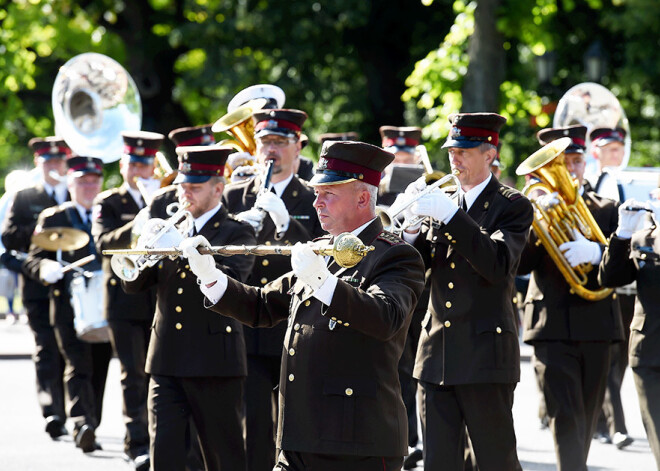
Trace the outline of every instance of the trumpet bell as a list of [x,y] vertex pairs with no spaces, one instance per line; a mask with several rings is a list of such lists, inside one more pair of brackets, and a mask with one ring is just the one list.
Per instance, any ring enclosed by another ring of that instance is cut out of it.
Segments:
[[52,92],[52,104],[56,131],[76,154],[100,158],[106,163],[118,160],[123,152],[122,131],[138,131],[141,127],[141,102],[139,92],[132,78],[119,63],[107,56],[96,53],[85,53],[73,57],[61,67],[56,77]]
[[132,281],[136,280],[140,272],[138,264],[131,255],[113,255],[110,259],[112,271],[121,279],[125,281]]

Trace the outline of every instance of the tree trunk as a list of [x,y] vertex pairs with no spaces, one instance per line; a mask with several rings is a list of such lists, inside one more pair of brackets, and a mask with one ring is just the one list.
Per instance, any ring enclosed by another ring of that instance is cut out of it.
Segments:
[[474,32],[470,39],[468,48],[469,64],[462,91],[463,101],[462,112],[499,112],[499,88],[504,76],[505,68],[505,56],[502,37],[496,27],[497,10],[502,0],[479,0],[474,14],[475,18]]

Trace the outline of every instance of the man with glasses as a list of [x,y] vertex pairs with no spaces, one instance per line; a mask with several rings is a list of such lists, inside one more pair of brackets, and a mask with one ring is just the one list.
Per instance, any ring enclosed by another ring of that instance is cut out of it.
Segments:
[[[230,212],[237,214],[237,218],[250,223],[258,230],[256,243],[270,245],[290,245],[311,240],[323,233],[313,207],[314,193],[306,184],[295,175],[301,144],[300,139],[302,126],[307,117],[306,112],[290,109],[271,109],[257,111],[254,115],[258,165],[265,166],[266,162],[272,161],[271,181],[264,185],[264,173],[250,180],[228,185],[224,194],[225,203]],[[248,469],[272,469],[275,462],[275,445],[273,429],[277,414],[277,388],[280,371],[280,360],[286,327],[283,323],[273,329],[260,329],[244,328],[248,358],[248,373],[245,390],[246,406],[246,442]],[[246,283],[260,288],[290,270],[290,258],[282,255],[272,255],[258,258]]]

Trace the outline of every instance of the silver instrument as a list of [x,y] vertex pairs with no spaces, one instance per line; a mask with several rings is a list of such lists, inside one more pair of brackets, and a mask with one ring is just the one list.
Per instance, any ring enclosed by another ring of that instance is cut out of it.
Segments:
[[122,131],[138,131],[141,127],[142,112],[139,92],[132,78],[121,65],[109,57],[96,53],[85,53],[73,57],[61,67],[56,77],[52,92],[52,103],[56,133],[63,138],[72,150],[78,155],[101,158],[105,163],[116,161],[121,157],[123,146]]
[[[263,222],[268,213],[264,210],[259,208],[254,207],[236,215],[236,218],[244,222],[247,222],[253,226],[257,234],[259,234],[263,227]],[[266,160],[264,170],[264,176],[257,196],[257,200],[262,194],[268,193],[273,170],[273,160]]]
[[[447,193],[452,192],[452,198],[457,197],[461,186],[460,182],[456,174],[448,174],[429,185],[423,190],[418,193],[407,195],[403,193],[399,195],[392,205],[388,208],[377,207],[376,212],[386,230],[394,232],[403,231],[409,227],[414,226],[426,218],[426,216],[418,216],[408,221],[401,221],[399,216],[422,197],[438,189]],[[452,181],[453,185],[446,187],[442,187]]]

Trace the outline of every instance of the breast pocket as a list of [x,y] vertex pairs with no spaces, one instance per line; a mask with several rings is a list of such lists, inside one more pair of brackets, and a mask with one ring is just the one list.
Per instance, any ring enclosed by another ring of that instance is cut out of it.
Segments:
[[477,344],[482,358],[486,359],[486,362],[482,363],[485,368],[504,369],[511,367],[514,363],[517,357],[517,334],[514,328],[504,323],[498,324],[495,322],[485,321],[477,324]]
[[374,439],[367,433],[361,433],[360,424],[364,425],[375,412],[375,404],[378,386],[376,381],[368,378],[329,378],[324,381],[322,405],[325,419],[321,439],[344,442],[352,442],[371,443]]

